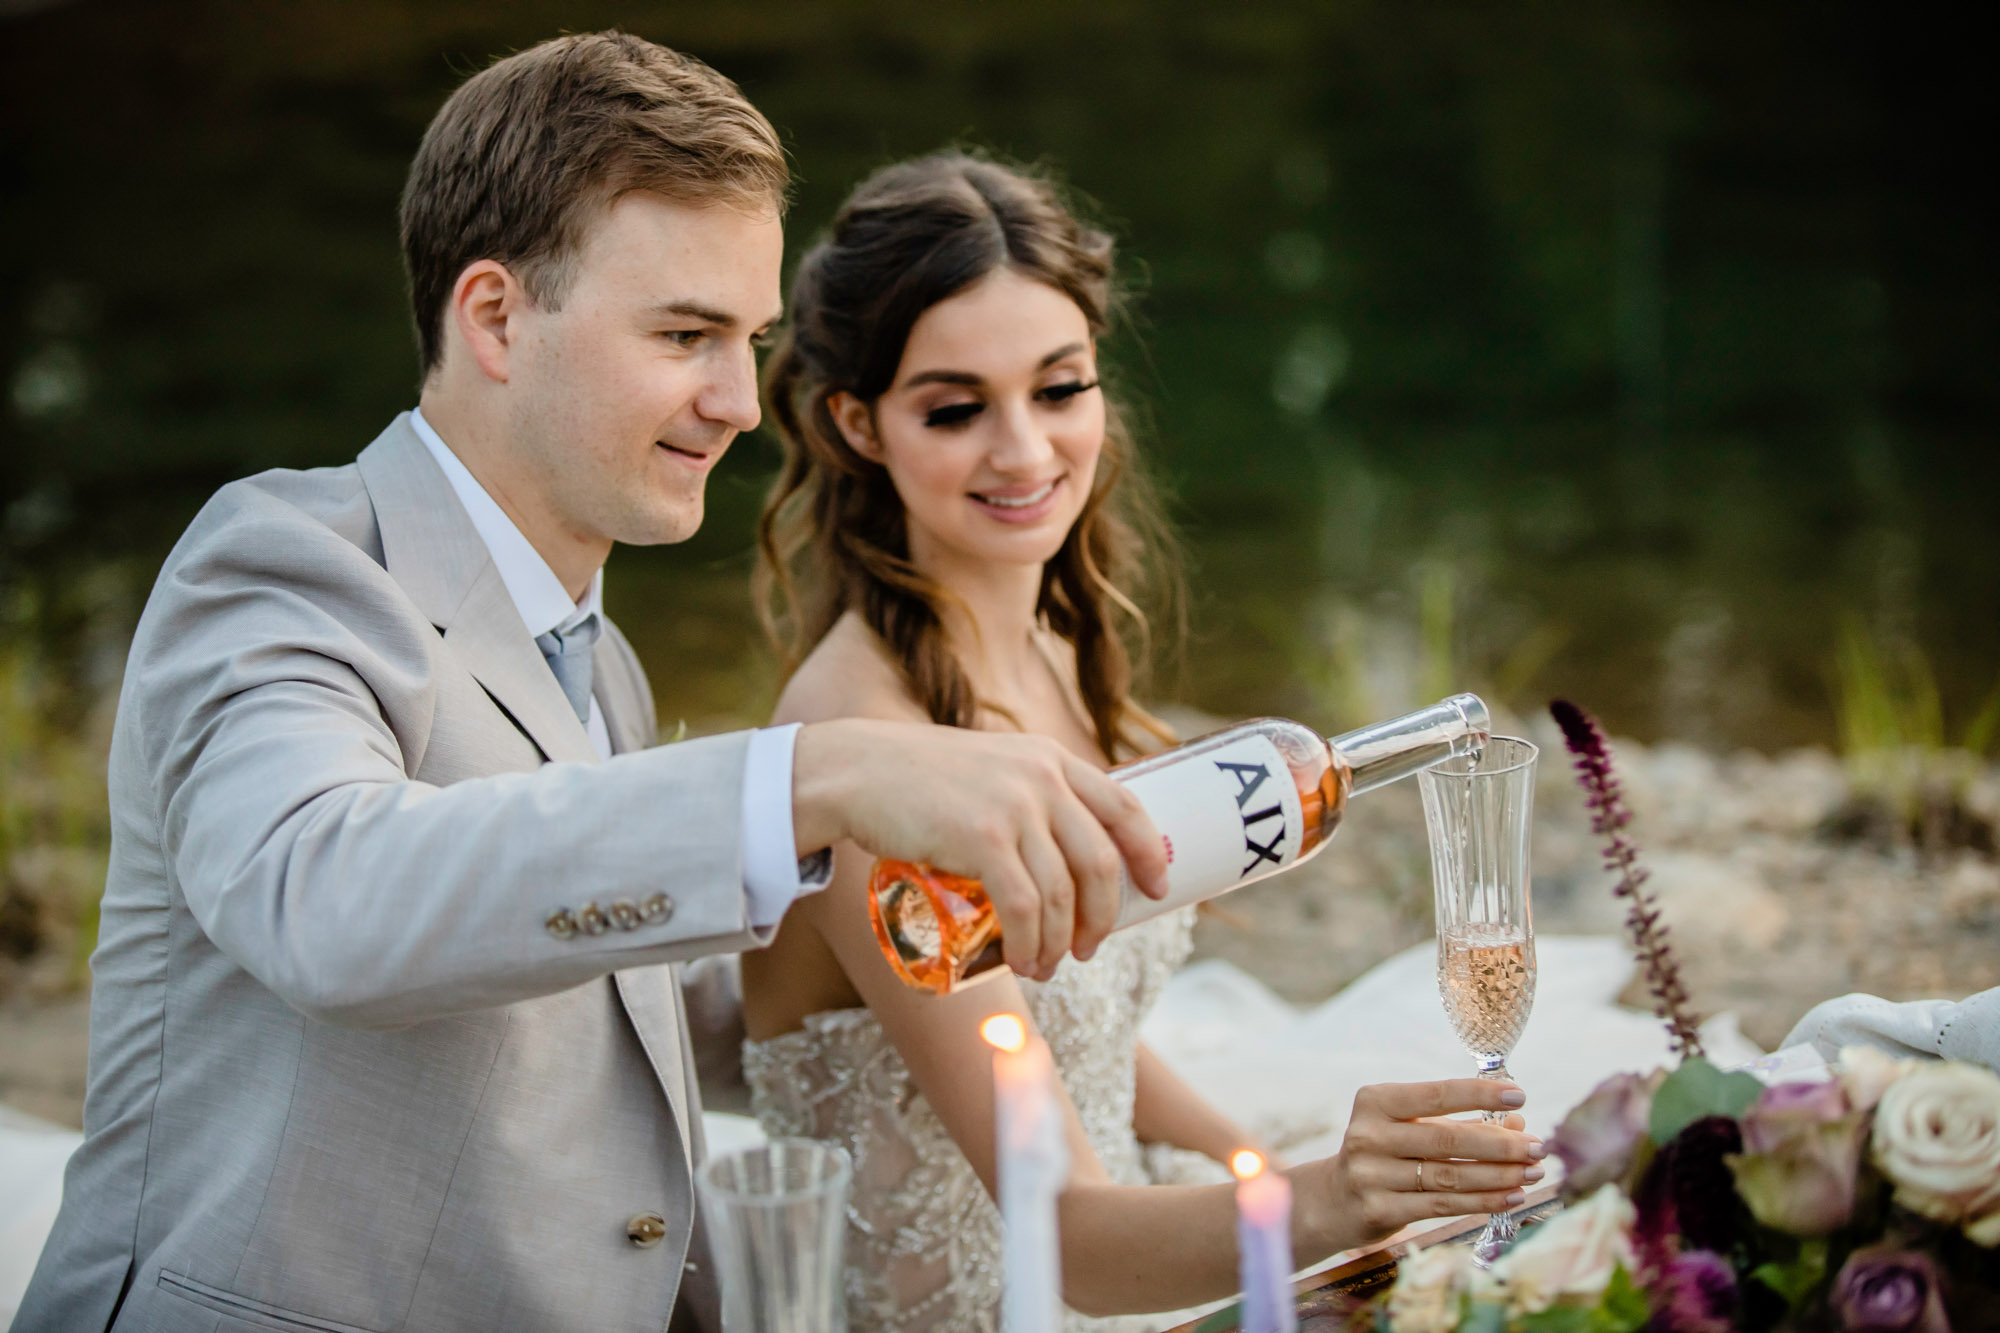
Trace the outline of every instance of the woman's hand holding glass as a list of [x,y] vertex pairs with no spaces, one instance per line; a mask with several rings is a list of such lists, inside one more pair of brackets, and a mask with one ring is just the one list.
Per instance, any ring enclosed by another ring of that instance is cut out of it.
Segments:
[[[1339,1154],[1300,1167],[1293,1173],[1301,1231],[1333,1251],[1379,1241],[1412,1223],[1431,1218],[1506,1211],[1523,1203],[1526,1188],[1543,1177],[1544,1144],[1524,1132],[1516,1111],[1526,1096],[1513,1084],[1470,1078],[1423,1083],[1370,1085],[1359,1090]],[[1498,1121],[1448,1119],[1477,1111],[1501,1115]]]

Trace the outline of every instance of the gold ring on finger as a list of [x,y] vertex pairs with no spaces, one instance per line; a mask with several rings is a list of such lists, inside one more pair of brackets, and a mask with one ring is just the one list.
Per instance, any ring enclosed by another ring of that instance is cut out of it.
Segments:
[[1424,1163],[1421,1159],[1417,1161],[1417,1170],[1415,1192],[1424,1192],[1425,1188],[1423,1180],[1424,1167]]

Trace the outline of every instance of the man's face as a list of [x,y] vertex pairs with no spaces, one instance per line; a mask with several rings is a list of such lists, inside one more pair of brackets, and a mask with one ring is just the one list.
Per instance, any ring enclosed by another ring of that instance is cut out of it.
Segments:
[[572,261],[571,279],[557,309],[531,308],[520,317],[522,334],[508,362],[509,433],[559,521],[577,538],[643,545],[683,541],[702,521],[707,476],[737,434],[759,423],[755,342],[779,316],[782,230],[775,212],[751,213],[726,205],[686,205],[638,192],[619,198],[597,221]]

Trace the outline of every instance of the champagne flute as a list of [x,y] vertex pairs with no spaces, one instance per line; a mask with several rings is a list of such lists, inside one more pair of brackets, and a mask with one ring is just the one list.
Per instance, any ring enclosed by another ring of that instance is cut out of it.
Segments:
[[[1527,740],[1495,736],[1477,752],[1450,758],[1424,771],[1419,778],[1429,837],[1435,895],[1438,988],[1453,1029],[1475,1060],[1480,1078],[1509,1079],[1505,1062],[1527,1022],[1535,991],[1536,965],[1529,888],[1528,849],[1538,748]],[[1487,1267],[1512,1243],[1518,1227],[1510,1214],[1495,1214],[1474,1243],[1475,1262]],[[1499,1122],[1501,1114],[1486,1111],[1482,1118]]]

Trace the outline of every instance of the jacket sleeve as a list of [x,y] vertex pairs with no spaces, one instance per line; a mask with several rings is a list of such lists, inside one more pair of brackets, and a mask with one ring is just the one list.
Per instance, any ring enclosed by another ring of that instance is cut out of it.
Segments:
[[[413,1023],[562,990],[617,969],[740,950],[769,939],[748,926],[740,865],[741,780],[748,734],[723,735],[620,756],[601,764],[561,763],[439,786],[412,779],[433,731],[441,639],[377,563],[346,540],[255,498],[199,521],[170,559],[136,635],[129,680],[166,863],[195,920],[218,948],[294,1007],[320,1020],[369,1027]],[[565,907],[586,929],[550,931],[549,917]]]

